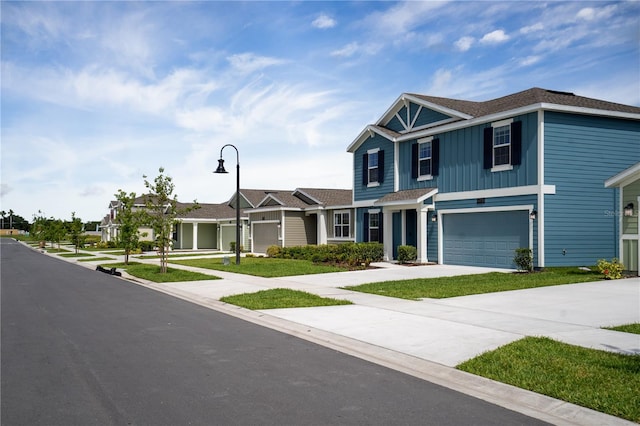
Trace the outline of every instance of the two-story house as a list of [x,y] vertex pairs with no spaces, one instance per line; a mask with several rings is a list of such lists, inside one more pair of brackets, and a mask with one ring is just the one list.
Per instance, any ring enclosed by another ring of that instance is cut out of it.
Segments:
[[356,241],[383,241],[386,259],[394,259],[399,245],[415,245],[420,262],[512,268],[515,248],[532,248],[535,266],[592,265],[600,258],[612,258],[620,254],[620,220],[614,213],[620,204],[619,190],[604,186],[605,181],[640,161],[640,108],[579,96],[572,93],[534,88],[485,102],[469,101],[403,93],[375,124],[368,125],[347,148],[353,155],[353,202],[356,209]]

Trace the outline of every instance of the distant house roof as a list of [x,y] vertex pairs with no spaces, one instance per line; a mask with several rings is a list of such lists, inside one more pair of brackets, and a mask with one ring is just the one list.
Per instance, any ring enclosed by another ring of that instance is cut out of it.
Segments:
[[[347,152],[353,152],[368,138],[378,134],[392,141],[402,141],[435,134],[441,131],[491,120],[501,116],[505,116],[512,112],[528,112],[540,108],[563,111],[635,119],[640,119],[640,107],[621,104],[577,95],[573,93],[539,88],[535,87],[530,89],[498,98],[485,101],[472,101],[408,93],[403,93],[376,123],[367,126],[347,148]],[[400,133],[385,127],[388,123],[409,101],[445,114],[449,118],[426,125]]]
[[309,209],[309,208],[350,206],[352,201],[352,191],[344,189],[299,188],[292,191],[273,191],[266,195],[264,199],[256,207],[262,210],[272,207],[279,208]]

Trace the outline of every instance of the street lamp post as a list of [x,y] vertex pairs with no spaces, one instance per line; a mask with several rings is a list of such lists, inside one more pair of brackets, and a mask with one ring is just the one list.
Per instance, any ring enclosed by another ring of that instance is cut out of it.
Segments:
[[240,229],[241,225],[240,220],[240,175],[239,154],[238,150],[234,145],[230,144],[225,144],[221,149],[220,154],[219,165],[214,173],[228,173],[224,167],[224,161],[222,157],[222,152],[225,148],[230,146],[236,150],[237,158],[237,168],[236,191],[236,241],[235,245],[236,265],[240,265]]

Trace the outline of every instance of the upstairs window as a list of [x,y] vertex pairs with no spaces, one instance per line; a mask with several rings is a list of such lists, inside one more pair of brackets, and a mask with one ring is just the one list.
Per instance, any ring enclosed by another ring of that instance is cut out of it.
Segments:
[[379,149],[372,149],[363,154],[362,164],[363,170],[363,185],[371,187],[380,185],[383,181],[384,173],[384,151]]
[[334,213],[334,238],[350,238],[350,214],[347,210],[342,212],[338,212]]
[[378,182],[378,152],[368,153],[368,177],[369,175],[368,182],[370,183],[374,183]]
[[412,178],[420,180],[430,180],[434,176],[438,175],[439,159],[439,139],[431,137],[418,140],[418,142],[412,145]]
[[510,119],[494,122],[491,126],[484,129],[484,168],[496,172],[514,169],[513,166],[521,164],[522,148],[522,122]]
[[432,161],[432,142],[430,141],[428,142],[424,142],[419,144],[419,157],[418,161],[419,169],[418,171],[419,177],[431,175]]
[[507,165],[511,165],[511,142],[510,125],[501,126],[493,128],[494,133],[493,138],[493,167]]

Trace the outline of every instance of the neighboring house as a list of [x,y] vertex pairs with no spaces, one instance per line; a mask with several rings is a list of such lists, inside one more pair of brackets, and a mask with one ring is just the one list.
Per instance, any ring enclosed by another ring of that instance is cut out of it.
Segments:
[[618,192],[616,195],[618,201],[614,208],[604,213],[613,218],[614,221],[618,221],[619,254],[617,256],[624,265],[626,270],[634,272],[639,275],[640,255],[639,245],[640,241],[639,211],[640,201],[640,161],[634,165],[610,178],[605,181],[606,188],[617,188]]
[[[240,189],[241,227],[241,244],[245,250],[263,254],[270,245],[284,246],[335,243],[354,241],[354,214],[351,206],[352,194],[351,190],[330,189],[264,190],[260,189]],[[232,242],[236,241],[236,199],[235,194],[228,202],[220,204],[198,203],[200,207],[178,216],[173,235],[173,249],[194,250],[213,250],[228,251]],[[117,241],[119,202],[113,200],[110,204],[110,212],[103,220],[100,226],[103,241]],[[140,232],[145,234],[144,240],[154,240],[153,229],[140,228]],[[144,195],[135,199],[134,208],[144,208]],[[182,211],[194,205],[191,203],[178,203],[177,208]]]
[[[112,241],[117,242],[119,229],[118,213],[121,208],[121,202],[114,200],[109,203],[109,213],[102,220],[98,227],[101,235],[101,241],[106,242]],[[153,241],[155,238],[153,230],[147,227],[141,227],[138,229],[139,233],[139,239],[142,241]],[[133,209],[134,210],[144,209],[146,207],[143,195],[135,199]]]
[[598,259],[618,256],[620,252],[619,219],[605,213],[620,206],[617,193],[603,186],[606,179],[640,161],[640,108],[575,95],[571,93],[535,88],[482,103],[414,94],[402,94],[375,124],[367,126],[347,148],[353,155],[353,205],[356,209],[356,241],[383,241],[386,259],[395,259],[398,245],[406,244],[416,246],[421,262],[512,268],[515,247],[527,247],[533,250],[535,266],[594,265]]
[[254,208],[247,211],[251,228],[251,251],[255,253],[266,253],[268,247],[272,245],[283,247],[318,244],[335,244],[355,240],[354,231],[354,211],[351,206],[352,196],[352,190],[338,189],[299,188],[293,191],[264,191],[263,198]]

